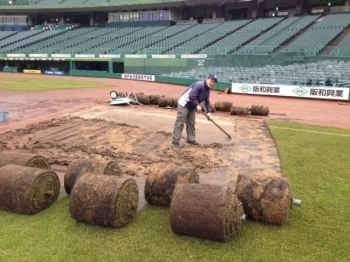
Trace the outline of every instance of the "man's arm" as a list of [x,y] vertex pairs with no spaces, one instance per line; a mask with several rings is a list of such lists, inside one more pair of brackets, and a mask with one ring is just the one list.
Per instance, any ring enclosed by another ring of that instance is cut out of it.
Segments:
[[200,82],[196,82],[192,87],[192,89],[189,94],[189,101],[195,108],[198,104],[199,106],[198,95],[202,88],[203,84],[203,82],[199,81]]
[[210,92],[209,90],[207,97],[206,95],[205,102],[206,112],[209,113],[211,112],[210,99]]

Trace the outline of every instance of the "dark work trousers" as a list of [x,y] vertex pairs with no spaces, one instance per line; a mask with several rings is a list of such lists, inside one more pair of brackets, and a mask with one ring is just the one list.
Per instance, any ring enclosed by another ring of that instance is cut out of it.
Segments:
[[178,104],[177,105],[177,117],[174,126],[172,143],[178,144],[181,138],[184,125],[186,123],[187,142],[188,141],[195,141],[195,119],[196,109],[190,111],[186,108]]

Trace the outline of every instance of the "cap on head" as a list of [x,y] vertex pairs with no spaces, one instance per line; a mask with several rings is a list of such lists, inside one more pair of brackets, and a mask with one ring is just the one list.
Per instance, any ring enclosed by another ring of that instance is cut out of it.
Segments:
[[217,75],[213,74],[209,74],[208,77],[210,79],[212,79],[216,81],[217,83],[218,80]]

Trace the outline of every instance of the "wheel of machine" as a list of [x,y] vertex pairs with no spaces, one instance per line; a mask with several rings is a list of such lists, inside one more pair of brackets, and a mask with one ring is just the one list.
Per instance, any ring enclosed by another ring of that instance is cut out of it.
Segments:
[[118,96],[117,92],[113,90],[113,91],[110,92],[110,95],[111,99],[116,99]]

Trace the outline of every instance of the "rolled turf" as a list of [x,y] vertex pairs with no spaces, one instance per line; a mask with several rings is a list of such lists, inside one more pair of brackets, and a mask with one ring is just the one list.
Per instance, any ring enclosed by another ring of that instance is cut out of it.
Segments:
[[256,115],[267,116],[269,112],[269,108],[267,107],[262,106],[258,105],[252,105],[251,110],[251,115]]
[[2,167],[6,165],[12,164],[30,167],[35,167],[45,169],[50,169],[50,165],[48,161],[45,157],[39,155],[27,153],[11,152],[4,151],[0,152],[0,167]]
[[70,194],[73,187],[79,177],[87,173],[91,174],[102,175],[107,175],[120,176],[122,175],[121,170],[117,162],[115,161],[102,160],[83,158],[84,159],[75,160],[70,163],[64,177],[64,185],[66,193]]
[[231,112],[230,111],[230,110],[233,105],[233,103],[231,102],[222,101],[218,101],[215,103],[215,107],[217,111]]
[[137,185],[134,179],[115,176],[110,176],[90,174],[86,174],[78,179],[71,193],[69,207],[71,215],[73,218],[80,222],[85,222],[91,224],[120,228],[124,226],[134,218],[136,214],[138,205],[139,193]]
[[25,214],[33,214],[37,213],[51,205],[55,201],[57,200],[60,190],[60,182],[56,173],[51,170],[15,165],[7,165],[0,168],[0,209]]
[[257,221],[264,222],[276,225],[284,225],[287,221],[292,205],[292,200],[290,183],[286,178],[278,177],[271,177],[252,175],[239,175],[237,180],[236,189],[236,193],[243,206],[243,208],[247,218]]
[[230,241],[238,232],[242,223],[241,218],[243,214],[243,210],[242,205],[236,196],[228,186],[201,184],[178,184],[175,189],[170,207],[170,222],[172,231],[176,234],[186,235],[225,242]]
[[145,183],[145,187],[144,192],[146,201],[151,204],[156,205],[162,206],[169,207],[174,189],[177,184],[194,183],[199,183],[199,175],[198,171],[194,168],[180,167],[173,165],[169,165],[165,166],[162,164],[157,164],[152,166],[147,176]]
[[230,110],[230,114],[233,115],[248,115],[249,113],[249,109],[246,107],[242,107],[232,106]]

